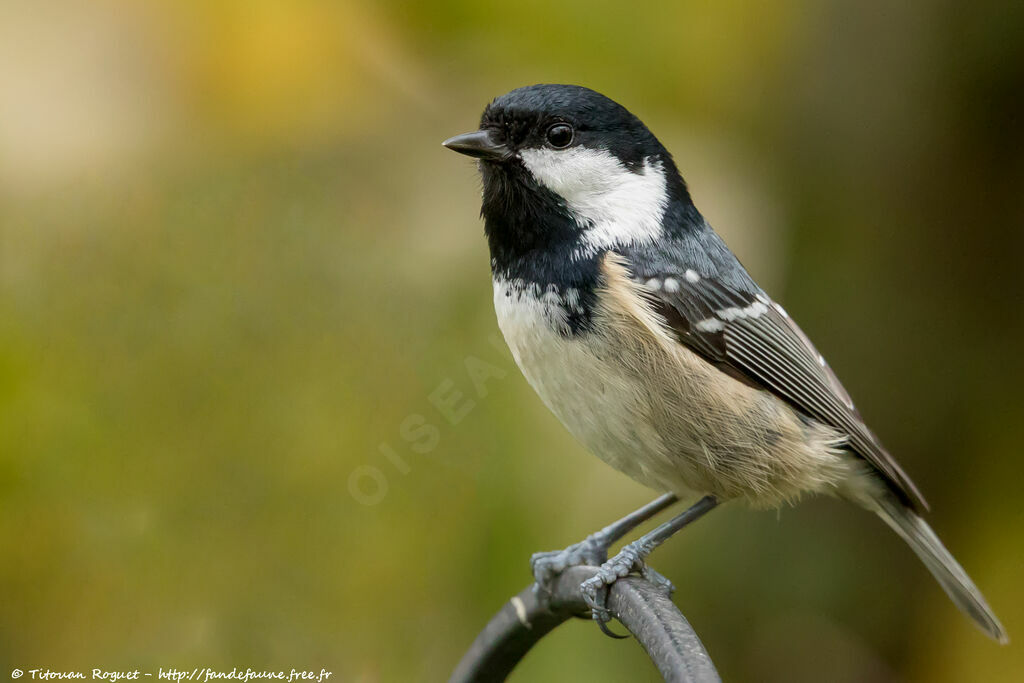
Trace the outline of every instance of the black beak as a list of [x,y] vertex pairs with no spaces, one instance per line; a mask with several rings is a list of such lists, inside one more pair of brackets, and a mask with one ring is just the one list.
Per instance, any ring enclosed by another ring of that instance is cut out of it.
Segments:
[[481,130],[473,132],[457,135],[443,142],[444,146],[456,152],[477,158],[492,160],[502,160],[507,158],[512,154],[508,147],[494,140],[491,132],[487,130]]

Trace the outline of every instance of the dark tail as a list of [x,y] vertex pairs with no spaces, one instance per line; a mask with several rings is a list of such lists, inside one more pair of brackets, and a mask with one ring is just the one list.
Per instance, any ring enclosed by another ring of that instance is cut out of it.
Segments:
[[923,562],[958,608],[971,618],[985,633],[1002,644],[1009,643],[1009,638],[999,621],[974,583],[945,547],[927,523],[912,510],[888,493],[875,499],[874,511],[898,534],[905,540]]

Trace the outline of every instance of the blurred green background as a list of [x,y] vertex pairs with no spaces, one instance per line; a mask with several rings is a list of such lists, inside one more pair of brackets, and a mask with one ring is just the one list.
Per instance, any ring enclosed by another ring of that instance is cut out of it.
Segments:
[[[870,422],[934,506],[930,520],[988,597],[1015,641],[1001,649],[973,630],[901,542],[868,514],[826,499],[774,513],[727,506],[657,551],[652,563],[678,585],[677,599],[728,681],[1024,681],[1024,514],[1021,507],[1024,360],[1024,120],[1024,4],[1017,2],[852,2],[560,3],[228,1],[2,1],[0,9],[0,676],[13,668],[330,668],[339,681],[442,681],[489,616],[527,582],[530,552],[565,546],[654,496],[582,451],[536,399],[498,343],[478,209],[479,183],[472,163],[440,148],[444,137],[473,129],[487,100],[514,87],[537,82],[579,82],[611,95],[642,117],[674,153],[699,206],[766,288],[794,314],[845,382]],[[636,643],[609,641],[578,620],[555,632],[524,662],[514,681],[658,679]]]

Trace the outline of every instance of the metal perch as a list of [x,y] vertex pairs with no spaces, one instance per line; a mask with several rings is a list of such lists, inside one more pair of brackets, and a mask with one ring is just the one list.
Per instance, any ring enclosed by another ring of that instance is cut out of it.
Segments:
[[[580,592],[580,584],[597,573],[596,566],[569,567],[556,578],[548,605],[542,604],[535,595],[532,584],[506,603],[477,637],[452,674],[449,683],[479,683],[505,680],[534,644],[569,618],[587,613],[588,608]],[[671,683],[708,683],[721,681],[712,661],[690,624],[663,591],[641,577],[630,576],[613,583],[608,600],[609,610],[639,641],[665,680]]]

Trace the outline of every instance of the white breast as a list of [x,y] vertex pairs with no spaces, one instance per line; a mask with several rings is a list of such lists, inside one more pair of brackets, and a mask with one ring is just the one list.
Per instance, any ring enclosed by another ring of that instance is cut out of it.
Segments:
[[623,368],[615,351],[601,334],[567,335],[566,307],[578,306],[578,294],[572,290],[561,294],[553,290],[542,291],[536,286],[526,286],[520,281],[507,282],[495,279],[494,300],[498,322],[506,341],[525,377],[546,405],[581,443],[613,467],[654,488],[665,489],[663,477],[651,470],[671,469],[664,457],[665,448],[659,435],[650,423],[646,408],[650,399]]

